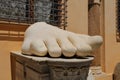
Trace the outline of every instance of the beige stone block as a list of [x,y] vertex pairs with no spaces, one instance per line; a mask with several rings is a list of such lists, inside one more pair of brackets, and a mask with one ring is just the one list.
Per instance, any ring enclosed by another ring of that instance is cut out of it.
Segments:
[[100,75],[96,75],[94,76],[95,80],[112,80],[112,74],[108,74],[104,73]]
[[[112,80],[112,76],[113,74],[107,74],[107,73],[105,73],[102,71],[102,67],[101,66],[92,66],[90,67],[89,76],[90,79],[87,80]],[[91,79],[92,78],[92,79]]]

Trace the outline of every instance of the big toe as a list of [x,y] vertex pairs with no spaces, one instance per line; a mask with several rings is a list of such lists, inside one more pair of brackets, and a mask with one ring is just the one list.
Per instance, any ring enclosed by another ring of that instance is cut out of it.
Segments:
[[69,38],[74,45],[77,49],[77,51],[76,55],[79,56],[85,56],[89,55],[92,51],[92,47],[86,43],[85,42],[85,41],[77,36],[70,36]]
[[103,38],[100,36],[91,36],[89,40],[89,43],[93,49],[99,48],[101,45],[103,41]]

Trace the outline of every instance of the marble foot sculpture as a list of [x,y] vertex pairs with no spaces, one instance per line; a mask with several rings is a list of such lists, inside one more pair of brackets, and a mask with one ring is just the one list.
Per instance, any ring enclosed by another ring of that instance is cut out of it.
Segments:
[[101,36],[90,36],[86,35],[78,34],[64,30],[58,28],[54,26],[48,24],[44,22],[38,22],[33,24],[26,30],[24,40],[22,47],[22,53],[25,54],[29,55],[46,56],[48,54],[52,57],[61,57],[61,55],[65,56],[66,57],[71,57],[75,56],[75,55],[79,57],[80,56],[84,57],[85,56],[90,55],[94,49],[99,48],[103,41]]

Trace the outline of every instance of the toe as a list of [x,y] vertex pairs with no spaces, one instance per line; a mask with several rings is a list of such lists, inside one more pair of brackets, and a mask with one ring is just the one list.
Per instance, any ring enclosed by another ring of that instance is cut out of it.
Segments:
[[91,36],[90,39],[89,43],[93,49],[99,48],[101,45],[103,41],[103,38],[100,36]]
[[30,48],[31,40],[27,39],[26,38],[23,42],[21,52],[22,50],[22,54],[32,55],[31,51],[30,53]]
[[103,38],[100,36],[94,36],[82,35],[78,34],[79,38],[81,38],[82,39],[94,49],[99,48],[101,45],[103,41]]
[[81,45],[75,47],[77,47],[77,51],[76,55],[79,56],[84,56],[82,57],[90,55],[92,53],[92,49],[89,45],[85,44],[81,44]]
[[77,49],[77,53],[75,54],[78,56],[86,56],[92,52],[92,47],[89,45],[85,43],[84,39],[82,39],[77,36],[70,36],[69,38],[70,40]]
[[55,38],[50,38],[46,40],[45,39],[45,43],[48,50],[49,55],[52,57],[60,57],[61,55],[61,49],[58,44]]
[[36,41],[32,41],[30,46],[30,50],[34,55],[41,56],[45,56],[47,53],[47,49],[43,41],[41,40],[34,40]]
[[58,42],[61,48],[62,52],[65,57],[73,57],[75,54],[77,50],[70,41],[66,38],[61,38],[63,39],[58,39]]

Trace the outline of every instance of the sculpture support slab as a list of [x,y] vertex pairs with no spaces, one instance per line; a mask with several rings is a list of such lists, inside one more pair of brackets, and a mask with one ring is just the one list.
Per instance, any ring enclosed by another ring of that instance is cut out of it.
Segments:
[[19,80],[25,80],[23,79],[28,80],[87,80],[87,77],[89,69],[90,63],[92,62],[93,58],[94,57],[86,57],[86,59],[79,59],[75,58],[71,59],[55,58],[42,57],[30,56],[22,55],[21,53],[17,52],[11,52],[11,60],[12,66],[11,64],[12,74],[12,80],[17,80],[19,77]]
[[53,62],[54,58],[51,62],[51,60],[49,61],[48,62],[50,73],[50,80],[87,80],[88,73],[90,64],[93,59],[94,58],[88,58],[84,59],[66,59],[54,61]]

